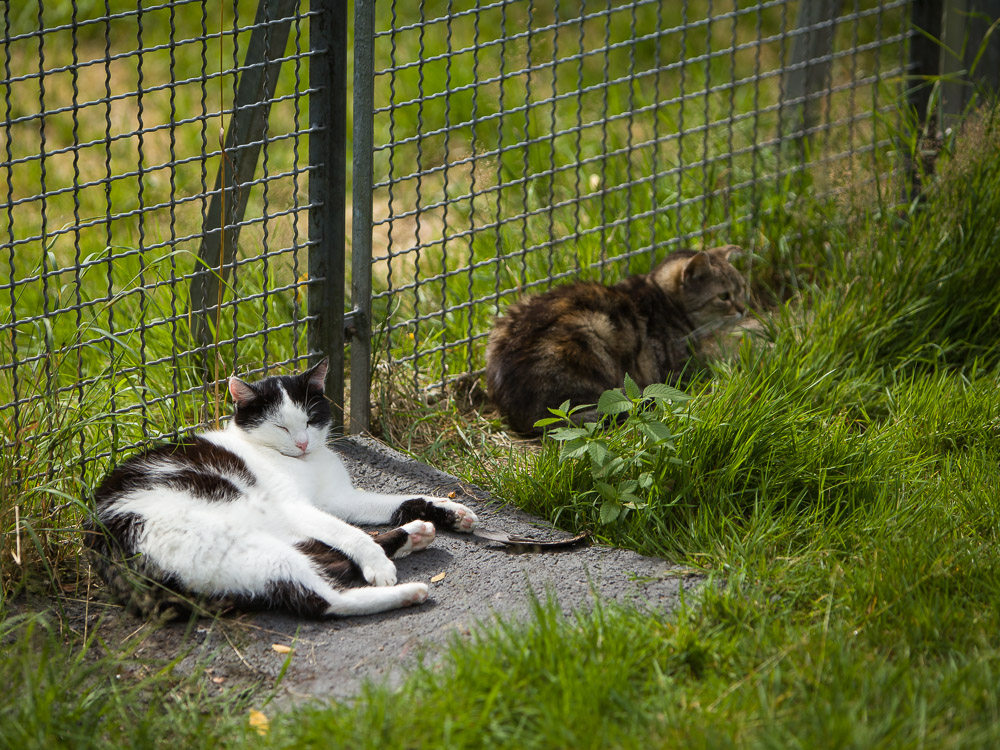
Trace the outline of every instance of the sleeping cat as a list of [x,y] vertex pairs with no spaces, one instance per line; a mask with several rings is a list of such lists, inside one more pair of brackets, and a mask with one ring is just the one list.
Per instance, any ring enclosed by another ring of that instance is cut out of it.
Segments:
[[[491,331],[486,352],[488,394],[515,431],[536,434],[535,421],[550,416],[549,407],[557,407],[569,399],[572,405],[595,404],[603,391],[622,387],[626,373],[640,386],[676,380],[705,336],[744,317],[747,286],[740,274],[729,262],[739,252],[738,246],[730,245],[700,252],[676,250],[648,274],[632,276],[610,287],[594,282],[577,282],[526,298],[510,306]],[[578,422],[597,419],[595,408],[575,413]]]
[[[355,489],[339,457],[326,446],[331,416],[323,391],[328,366],[325,360],[303,374],[271,377],[250,384],[234,376],[228,382],[236,413],[226,429],[202,432],[179,442],[151,448],[116,467],[96,490],[96,512],[87,534],[92,559],[114,593],[136,614],[166,618],[183,613],[195,600],[212,608],[281,609],[312,617],[370,614],[425,601],[428,591],[426,583],[397,584],[393,560],[426,547],[435,537],[435,525],[468,533],[479,523],[469,508],[444,498],[370,493]],[[351,523],[393,524],[396,528],[373,538]],[[370,585],[347,589],[354,581]]]

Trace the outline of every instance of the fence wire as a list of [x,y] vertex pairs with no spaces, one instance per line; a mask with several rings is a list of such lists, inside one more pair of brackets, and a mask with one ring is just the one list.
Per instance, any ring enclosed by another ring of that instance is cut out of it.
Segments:
[[[358,1],[355,10],[353,297],[346,319],[352,352],[352,417],[355,429],[367,427],[372,374],[428,397],[475,384],[491,319],[520,294],[582,276],[610,281],[646,269],[675,246],[734,241],[762,254],[770,250],[766,219],[790,215],[801,198],[820,195],[887,169],[892,113],[906,69],[911,1],[821,0],[816,3],[623,0],[426,0],[419,3]],[[336,248],[345,224],[343,149],[327,147],[340,136],[345,114],[333,112],[343,88],[347,3],[342,0],[230,0],[217,5],[198,0],[33,1],[3,4],[0,147],[0,264],[0,401],[5,477],[17,489],[26,478],[78,466],[78,476],[157,435],[218,419],[228,373],[258,374],[298,364],[323,349],[336,358],[343,337],[344,285]]]
[[[154,436],[217,419],[226,378],[233,370],[257,372],[301,359],[307,352],[304,344],[308,194],[308,14],[294,6],[286,16],[257,17],[256,2],[205,3],[200,0],[3,3],[0,151],[0,257],[7,270],[0,277],[0,407],[6,480],[78,465],[81,472]],[[237,107],[238,82],[254,67],[266,78],[278,71],[248,60],[247,50],[256,44],[284,63],[268,100]],[[223,134],[262,106],[270,112],[255,144],[230,136],[223,159]],[[252,178],[221,194],[240,152],[259,148],[259,164]],[[189,289],[202,275],[226,280],[207,304],[193,305]],[[227,216],[226,237],[241,249],[219,265],[219,248],[222,216]],[[212,201],[229,205],[212,219]],[[246,211],[238,216],[231,206],[246,202]]]
[[[411,3],[391,0],[374,15],[371,183],[359,181],[358,154],[355,163],[355,205],[371,199],[371,313],[378,378],[392,378],[410,391],[432,399],[473,387],[482,368],[490,320],[521,294],[580,277],[610,281],[645,270],[675,247],[734,242],[764,254],[771,239],[760,231],[763,218],[789,212],[799,196],[820,196],[858,177],[886,170],[892,116],[906,68],[909,4],[905,1],[738,2],[633,0],[515,0]],[[368,403],[352,398],[356,429],[366,426]],[[368,227],[354,234],[353,253],[367,257]],[[366,112],[356,69],[355,128]],[[351,387],[367,394],[366,374],[355,366]]]

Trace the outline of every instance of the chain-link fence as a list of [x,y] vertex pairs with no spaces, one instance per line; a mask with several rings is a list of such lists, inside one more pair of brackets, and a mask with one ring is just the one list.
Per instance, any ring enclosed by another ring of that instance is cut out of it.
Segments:
[[[520,294],[580,276],[609,280],[644,270],[674,247],[735,241],[761,253],[769,238],[758,233],[761,217],[786,210],[804,193],[819,194],[862,172],[876,174],[892,167],[883,161],[906,68],[910,4],[904,0],[713,2],[509,0],[468,3],[391,1],[376,11],[368,4],[357,6],[356,34],[374,39],[373,49],[355,49],[354,275],[356,304],[365,305],[364,284],[371,278],[370,330],[360,327],[352,344],[362,352],[372,333],[380,379],[393,378],[412,393],[439,398],[443,387],[461,390],[481,371],[490,319]],[[368,425],[369,368],[353,367],[352,419],[358,428]]]
[[[100,462],[153,436],[216,419],[224,404],[224,379],[234,368],[254,372],[303,360],[307,353],[307,288],[310,284],[309,254],[324,257],[309,224],[323,225],[308,179],[311,171],[331,158],[321,150],[338,137],[342,164],[343,130],[324,126],[316,98],[334,54],[310,45],[309,30],[325,12],[314,3],[311,12],[288,0],[216,3],[194,0],[154,1],[3,2],[0,149],[0,260],[0,423],[3,427],[3,478],[16,488],[25,479]],[[343,196],[328,196],[340,220],[343,227]]]
[[[489,320],[519,294],[581,276],[610,280],[643,270],[675,246],[732,240],[763,254],[773,240],[761,227],[809,198],[893,168],[891,132],[912,46],[929,47],[910,25],[911,13],[940,21],[941,5],[913,0],[852,0],[664,3],[657,0],[446,0],[358,2],[352,13],[346,0],[228,0],[32,1],[3,4],[0,147],[0,404],[5,485],[74,465],[76,476],[151,437],[217,419],[224,410],[224,379],[233,369],[252,375],[299,364],[323,351],[337,360],[350,343],[353,426],[368,426],[372,377],[428,397],[469,387],[480,373]],[[351,302],[345,305],[345,186],[353,179]],[[353,170],[345,165],[348,50],[354,59]],[[334,366],[328,384],[335,405],[341,401],[344,368]]]

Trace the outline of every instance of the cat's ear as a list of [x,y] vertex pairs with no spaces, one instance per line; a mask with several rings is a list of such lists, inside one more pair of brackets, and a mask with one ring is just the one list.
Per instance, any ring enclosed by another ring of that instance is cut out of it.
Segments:
[[244,406],[258,397],[257,393],[252,386],[234,375],[229,378],[228,383],[229,392],[238,408]]
[[322,393],[325,389],[325,383],[329,365],[329,358],[326,357],[302,375],[307,381],[307,386]]
[[728,262],[731,262],[738,259],[743,256],[742,248],[737,245],[732,244],[713,248],[706,252],[708,252]]
[[709,253],[705,251],[700,251],[689,258],[686,263],[681,276],[682,283],[687,283],[698,279],[711,273],[711,259]]

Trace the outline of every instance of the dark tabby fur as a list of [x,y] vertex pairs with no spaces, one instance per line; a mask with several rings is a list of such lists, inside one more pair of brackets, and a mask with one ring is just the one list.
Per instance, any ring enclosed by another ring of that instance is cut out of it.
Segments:
[[[678,249],[648,274],[632,276],[610,287],[592,281],[569,284],[515,303],[496,321],[487,346],[487,380],[490,397],[514,429],[523,433],[536,433],[535,422],[550,415],[549,409],[569,400],[573,404],[595,404],[603,391],[622,387],[627,372],[641,388],[653,383],[675,381],[704,337],[723,326],[737,322],[745,315],[746,283],[729,261],[740,248],[731,245],[700,252]],[[596,410],[578,412],[579,420],[596,418]]]

